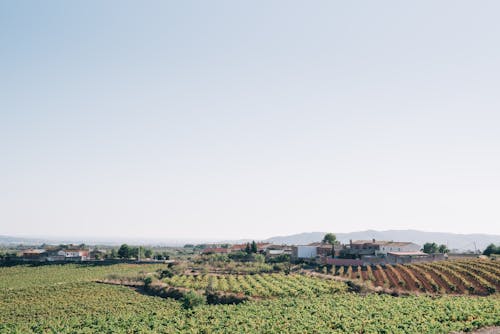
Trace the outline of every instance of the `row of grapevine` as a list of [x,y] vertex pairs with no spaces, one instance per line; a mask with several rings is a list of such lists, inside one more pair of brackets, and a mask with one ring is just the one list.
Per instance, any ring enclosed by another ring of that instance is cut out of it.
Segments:
[[[424,296],[401,298],[375,294],[363,295],[344,293],[314,296],[310,298],[286,297],[247,302],[239,305],[201,305],[187,311],[182,308],[180,303],[172,299],[166,299],[139,294],[128,288],[87,282],[79,283],[67,283],[57,286],[48,286],[37,289],[23,288],[0,291],[0,333],[7,333],[294,333],[444,333],[459,331],[470,331],[479,327],[500,325],[500,299],[493,297],[479,298],[442,296],[438,298]],[[283,286],[291,286],[291,282],[300,283],[302,279],[292,276],[275,277]]]
[[341,267],[337,274],[346,278],[365,280],[376,286],[400,290],[417,291],[429,293],[467,293],[472,294],[485,295],[494,293],[500,289],[500,270],[495,262],[491,261],[471,260],[456,260],[452,261],[424,262],[407,265],[384,265],[368,266],[364,268],[358,267]]
[[[92,278],[99,278],[115,269],[115,274],[137,275],[141,272],[151,272],[155,269],[147,266],[91,268],[48,266],[42,269],[34,267],[0,268],[0,333],[214,333],[443,333],[468,331],[487,326],[500,326],[500,299],[496,296],[473,298],[466,296],[410,296],[403,298],[374,294],[363,295],[345,292],[340,288],[343,284],[329,280],[299,275],[201,275],[183,275],[171,277],[171,281],[194,288],[204,289],[209,286],[236,291],[266,291],[275,298],[260,298],[236,305],[213,305],[201,304],[189,310],[184,309],[178,301],[138,293],[133,289],[121,286],[92,283]],[[416,279],[422,279],[427,272],[438,284],[443,284],[443,280],[430,273],[431,269],[447,278],[447,274],[431,264],[405,265],[405,270],[411,271]],[[376,281],[384,282],[390,269],[377,266],[370,269]],[[368,269],[355,267],[350,269],[354,275],[371,281]],[[472,264],[468,262],[453,262],[454,266],[465,268]],[[21,282],[11,283],[10,272]],[[479,276],[480,267],[488,268],[482,263],[474,273]],[[394,271],[400,271],[400,266],[393,266]]]
[[207,274],[203,275],[178,275],[168,278],[164,278],[163,282],[172,287],[181,287],[190,289],[201,290],[208,288],[212,290],[244,294],[250,296],[268,297],[277,296],[281,297],[302,295],[309,296],[323,294],[330,294],[343,289],[343,284],[332,280],[327,280],[299,275],[267,274],[245,275],[216,275]]

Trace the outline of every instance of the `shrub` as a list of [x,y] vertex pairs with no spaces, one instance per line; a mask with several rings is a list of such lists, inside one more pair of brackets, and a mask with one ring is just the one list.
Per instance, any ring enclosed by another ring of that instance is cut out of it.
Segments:
[[188,291],[181,299],[182,305],[185,309],[191,309],[197,306],[202,305],[206,303],[206,300],[204,296],[196,293],[192,291]]
[[148,276],[143,279],[144,285],[146,288],[150,286],[153,280],[152,277]]
[[172,270],[168,269],[164,269],[164,270],[159,271],[159,278],[161,279],[166,278],[170,278],[174,276],[174,272],[173,274]]

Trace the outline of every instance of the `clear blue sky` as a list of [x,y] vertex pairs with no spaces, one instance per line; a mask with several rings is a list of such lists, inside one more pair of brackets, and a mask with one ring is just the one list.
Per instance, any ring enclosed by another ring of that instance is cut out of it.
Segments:
[[13,235],[216,238],[258,238],[307,231],[343,232],[367,229],[417,229],[433,231],[500,233],[500,22],[498,1],[246,1],[1,1],[0,11],[0,233]]

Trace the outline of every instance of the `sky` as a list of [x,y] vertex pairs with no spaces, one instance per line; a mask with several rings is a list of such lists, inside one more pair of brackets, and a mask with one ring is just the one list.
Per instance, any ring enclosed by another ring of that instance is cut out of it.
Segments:
[[312,231],[347,232],[361,230],[412,229],[461,233],[500,233],[500,22],[498,1],[219,1],[28,1],[0,0],[0,235],[29,236],[90,236],[122,238],[193,238],[197,239],[260,238]]

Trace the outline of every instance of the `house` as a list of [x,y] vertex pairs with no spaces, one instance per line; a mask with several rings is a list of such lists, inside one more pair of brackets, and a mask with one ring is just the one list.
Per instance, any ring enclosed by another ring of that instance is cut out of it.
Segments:
[[391,242],[384,242],[380,243],[380,246],[378,251],[376,251],[376,255],[382,254],[386,254],[390,252],[420,252],[421,246],[417,244],[410,242],[395,242],[389,241]]
[[65,261],[66,255],[65,257],[65,252],[59,249],[48,249],[47,252],[47,261],[51,262],[60,261]]
[[429,255],[420,251],[403,251],[399,252],[388,252],[386,256],[387,260],[388,263],[395,264],[402,264],[422,261],[426,261],[429,256]]
[[89,259],[89,252],[88,250],[76,249],[66,249],[58,252],[58,255],[64,255],[65,259],[65,261],[85,261]]
[[46,249],[29,249],[22,252],[22,257],[24,261],[45,261],[47,258],[47,254],[45,250]]
[[370,240],[358,240],[354,241],[350,240],[349,244],[341,251],[341,257],[352,258],[358,258],[364,255],[374,255],[380,250],[381,242],[378,242],[374,239]]
[[330,244],[325,243],[321,242],[316,242],[308,244],[308,246],[315,246],[316,248],[317,257],[318,256],[331,256],[333,253],[333,246]]
[[341,256],[346,257],[356,258],[360,258],[364,256],[384,256],[391,252],[420,252],[420,245],[410,242],[377,241],[373,239],[371,240],[360,240],[354,241],[350,240],[349,244],[341,252]]
[[277,257],[283,255],[291,255],[292,253],[292,247],[285,245],[269,245],[265,251],[265,254],[267,258],[272,258]]
[[311,245],[299,245],[297,246],[293,246],[292,249],[292,259],[294,260],[315,259],[317,255],[317,246]]

